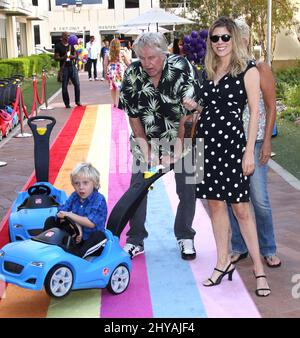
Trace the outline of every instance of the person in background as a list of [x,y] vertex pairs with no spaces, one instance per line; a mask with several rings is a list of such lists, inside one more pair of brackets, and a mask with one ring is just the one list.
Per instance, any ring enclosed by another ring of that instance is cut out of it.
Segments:
[[[82,71],[83,71],[84,67],[82,59],[82,55],[84,50],[83,39],[79,38],[78,41],[77,47],[76,45],[75,48],[76,46],[77,60],[77,68],[79,72]],[[81,51],[79,54],[78,51]]]
[[176,38],[175,37],[171,51],[173,54],[182,55],[183,55],[183,48],[181,43],[180,45],[180,39]]
[[105,54],[106,56],[109,52],[109,42],[108,40],[104,40],[104,45],[101,49],[100,56],[100,61],[102,61],[102,74],[101,81],[104,81],[106,77],[104,66]]
[[75,98],[75,102],[77,106],[81,106],[80,99],[80,85],[79,80],[78,71],[76,67],[76,58],[77,60],[76,52],[74,46],[69,45],[68,41],[69,33],[67,32],[63,32],[61,41],[55,45],[54,59],[60,62],[60,69],[62,85],[62,95],[64,103],[66,108],[71,108],[70,104],[70,100],[68,92],[68,84],[70,79],[74,86]]
[[77,165],[73,170],[70,175],[72,185],[75,191],[70,196],[64,204],[58,207],[57,217],[52,216],[46,219],[44,227],[44,231],[54,227],[59,227],[66,216],[76,223],[80,233],[75,239],[77,245],[71,249],[71,252],[76,255],[83,258],[98,250],[106,240],[104,232],[107,214],[107,206],[105,198],[98,190],[100,187],[100,175],[98,171],[92,164],[83,162]]
[[131,41],[127,40],[126,43],[126,47],[124,48],[124,52],[125,51],[128,62],[131,63],[132,61],[132,48]]
[[119,39],[113,39],[110,44],[109,53],[110,54],[106,54],[104,61],[104,67],[111,93],[114,108],[117,107],[119,102],[119,92],[123,81],[124,73],[126,68],[130,63],[125,52],[126,51],[121,51],[121,47]]
[[[133,48],[139,60],[132,63],[126,70],[121,91],[119,107],[129,116],[129,122],[132,130],[131,141],[131,149],[133,157],[133,164],[131,181],[133,185],[137,176],[143,171],[143,167],[160,163],[166,167],[173,163],[181,163],[181,170],[175,170],[176,191],[179,199],[174,225],[174,233],[176,237],[182,259],[191,260],[196,258],[196,252],[194,246],[194,240],[195,232],[192,226],[195,210],[195,195],[194,174],[189,175],[187,167],[190,163],[184,160],[183,150],[184,126],[190,112],[183,107],[182,100],[188,94],[192,95],[195,91],[195,82],[191,65],[185,58],[168,53],[167,43],[163,35],[159,33],[149,32],[140,35],[133,44]],[[124,249],[133,257],[144,253],[144,240],[148,235],[145,225],[147,204],[147,196],[145,196],[138,209],[132,216],[129,222],[130,229],[127,233],[127,239]],[[174,150],[166,149],[171,143],[174,144]],[[161,255],[168,254],[162,250]],[[160,147],[159,143],[165,145]]]
[[[274,268],[281,266],[281,262],[276,253],[276,244],[275,240],[272,213],[268,192],[268,167],[267,163],[271,155],[271,139],[276,117],[276,96],[275,81],[271,69],[267,63],[258,60],[256,66],[260,74],[260,91],[259,114],[259,124],[254,153],[255,159],[255,169],[253,175],[250,176],[250,182],[251,186],[250,193],[250,197],[253,207],[255,215],[259,244],[260,252],[269,267]],[[230,206],[229,212],[232,234],[231,239],[232,251],[231,262],[236,263],[242,259],[246,258],[248,254],[247,247],[242,237],[237,220],[234,215]],[[245,21],[236,19],[235,22],[240,30],[245,47],[249,48],[250,29]],[[244,114],[244,122],[246,139],[248,135],[248,128],[250,117],[250,113],[247,105]]]
[[94,80],[97,81],[98,81],[97,72],[97,60],[98,62],[100,52],[99,47],[96,41],[95,42],[95,38],[92,34],[92,36],[90,36],[90,41],[86,44],[86,48],[88,51],[88,59],[87,64],[89,81],[92,81],[92,66],[93,68],[93,72]]

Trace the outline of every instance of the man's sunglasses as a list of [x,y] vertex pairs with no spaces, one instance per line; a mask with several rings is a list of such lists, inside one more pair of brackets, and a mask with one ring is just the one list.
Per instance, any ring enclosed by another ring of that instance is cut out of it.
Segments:
[[220,38],[221,38],[223,42],[227,42],[230,41],[231,37],[231,35],[227,34],[223,34],[225,35],[214,35],[210,36],[210,40],[214,43],[218,42]]

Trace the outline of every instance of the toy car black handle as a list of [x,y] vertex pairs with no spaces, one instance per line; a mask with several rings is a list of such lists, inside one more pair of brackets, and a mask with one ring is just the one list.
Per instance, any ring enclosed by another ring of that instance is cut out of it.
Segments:
[[160,170],[149,178],[145,178],[142,172],[137,175],[136,178],[129,188],[120,199],[116,204],[112,210],[109,217],[106,228],[112,232],[115,235],[119,237],[124,229],[129,220],[134,214],[143,199],[147,194],[149,189],[154,182],[162,176],[168,171],[173,168],[169,168],[168,170]]
[[[45,116],[36,116],[28,119],[28,124],[33,134],[34,140],[34,155],[35,169],[37,182],[48,182],[49,174],[49,143],[50,135],[54,126],[56,123],[55,117]],[[48,120],[51,122],[44,128],[40,128],[33,122],[39,120]]]

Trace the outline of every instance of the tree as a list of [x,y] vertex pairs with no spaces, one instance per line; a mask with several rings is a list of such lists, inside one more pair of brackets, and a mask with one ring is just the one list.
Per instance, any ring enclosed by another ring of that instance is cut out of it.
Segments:
[[[267,20],[268,0],[188,0],[190,1],[185,1],[184,12],[189,18],[197,23],[196,27],[189,27],[189,29],[198,29],[203,28],[207,29],[212,22],[221,15],[225,15],[235,18],[243,16],[250,27],[254,41],[261,46],[264,57],[266,57]],[[276,36],[282,29],[292,29],[296,27],[297,23],[295,17],[299,9],[299,0],[278,0],[273,1],[272,12],[272,50],[274,51],[275,48]],[[177,8],[179,2],[174,0],[161,0],[161,7],[170,8],[175,4],[177,4]]]

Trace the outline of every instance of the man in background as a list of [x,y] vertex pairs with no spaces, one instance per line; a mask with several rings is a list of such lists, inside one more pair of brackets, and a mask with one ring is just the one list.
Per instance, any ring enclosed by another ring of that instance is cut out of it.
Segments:
[[66,108],[71,108],[70,104],[70,100],[68,92],[68,85],[70,79],[74,86],[75,98],[75,102],[77,106],[81,106],[80,99],[80,86],[78,74],[78,71],[76,67],[76,53],[75,48],[68,43],[68,39],[69,35],[68,32],[63,32],[62,35],[61,41],[56,44],[55,49],[54,59],[60,62],[60,67],[59,76],[62,83],[62,95],[64,103]]
[[100,49],[98,45],[95,41],[95,37],[93,35],[91,36],[90,37],[90,41],[86,44],[86,48],[88,51],[88,58],[87,65],[88,71],[89,81],[92,81],[92,66],[93,68],[93,72],[94,80],[97,81],[98,81],[97,72],[97,62],[99,57],[100,51]]
[[105,75],[104,63],[105,55],[109,53],[109,41],[107,40],[105,40],[103,41],[104,45],[101,49],[100,56],[100,62],[102,59],[102,74],[101,81],[104,81],[106,76]]

